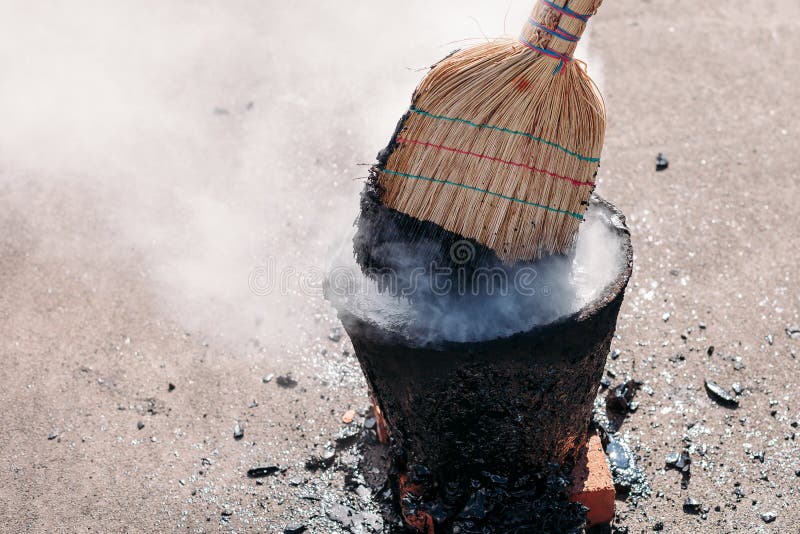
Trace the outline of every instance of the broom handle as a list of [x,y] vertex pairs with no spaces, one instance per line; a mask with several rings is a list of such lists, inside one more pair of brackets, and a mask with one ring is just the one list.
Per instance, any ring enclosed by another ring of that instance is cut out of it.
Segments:
[[547,51],[551,51],[566,58],[570,58],[586,28],[589,18],[597,12],[603,0],[538,0],[534,7],[530,18],[523,29],[521,36],[521,40],[530,46]]

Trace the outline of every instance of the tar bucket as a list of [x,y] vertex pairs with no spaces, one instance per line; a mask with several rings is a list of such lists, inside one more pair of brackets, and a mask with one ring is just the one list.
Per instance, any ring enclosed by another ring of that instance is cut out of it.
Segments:
[[393,445],[400,451],[407,466],[423,466],[440,485],[489,472],[504,476],[512,476],[540,468],[549,462],[568,463],[588,439],[592,409],[614,333],[618,314],[632,269],[632,247],[624,216],[608,202],[594,196],[592,206],[604,208],[610,214],[606,223],[616,236],[623,260],[611,283],[577,312],[517,334],[478,342],[431,342],[423,345],[415,344],[379,322],[338,307],[339,316],[351,340],[373,398],[386,422]]

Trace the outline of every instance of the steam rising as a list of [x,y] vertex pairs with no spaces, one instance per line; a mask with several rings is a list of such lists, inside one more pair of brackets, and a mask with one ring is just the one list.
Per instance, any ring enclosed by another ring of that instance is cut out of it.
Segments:
[[517,33],[532,6],[530,1],[495,2],[410,0],[400,9],[390,2],[286,2],[243,0],[229,2],[90,0],[84,2],[5,0],[0,11],[0,217],[10,227],[30,227],[37,233],[34,252],[43,259],[77,258],[92,269],[91,255],[102,249],[151,292],[159,310],[189,328],[202,328],[231,337],[272,336],[293,339],[320,304],[294,282],[285,290],[256,295],[247,283],[254,268],[274,262],[275,271],[320,269],[331,239],[354,221],[364,167],[386,143],[425,67],[471,39]]
[[[552,256],[538,261],[531,267],[519,267],[488,274],[481,279],[480,291],[474,291],[470,284],[453,284],[448,288],[431,280],[436,277],[432,268],[427,271],[427,277],[408,287],[405,294],[414,298],[395,297],[379,290],[376,281],[363,275],[353,256],[349,239],[340,249],[328,272],[330,286],[327,293],[337,308],[403,336],[413,344],[423,344],[441,341],[473,342],[499,338],[522,332],[578,311],[593,300],[621,274],[625,260],[624,240],[614,228],[613,214],[600,205],[592,205],[581,227],[574,250],[569,256]],[[412,265],[420,263],[407,248],[394,250],[394,254],[403,254],[402,264]]]

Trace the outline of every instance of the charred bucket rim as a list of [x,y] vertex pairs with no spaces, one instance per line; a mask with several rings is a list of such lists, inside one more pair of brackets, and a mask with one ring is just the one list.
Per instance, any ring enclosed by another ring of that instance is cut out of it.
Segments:
[[619,236],[623,237],[624,264],[613,281],[600,291],[599,295],[576,312],[564,315],[548,323],[537,325],[528,330],[509,335],[481,341],[452,341],[444,340],[415,343],[404,335],[390,331],[376,323],[373,319],[356,315],[346,310],[337,310],[343,323],[362,324],[361,332],[366,338],[380,339],[381,343],[390,343],[396,346],[405,346],[413,350],[425,349],[440,352],[480,352],[489,351],[511,343],[523,343],[528,339],[538,338],[549,331],[569,323],[580,324],[597,316],[625,291],[633,269],[633,248],[625,216],[617,207],[595,193],[590,197],[590,207],[597,206],[604,208],[610,213],[609,224]]

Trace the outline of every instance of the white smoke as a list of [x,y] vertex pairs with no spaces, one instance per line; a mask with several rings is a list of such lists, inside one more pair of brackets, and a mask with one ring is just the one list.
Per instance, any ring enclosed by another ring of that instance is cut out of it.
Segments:
[[[422,345],[441,341],[474,342],[506,337],[550,322],[576,312],[600,296],[603,290],[616,281],[625,266],[625,241],[615,229],[614,215],[601,206],[592,206],[580,229],[574,249],[570,255],[548,257],[528,266],[517,267],[506,271],[489,272],[469,278],[479,283],[438,284],[442,291],[431,290],[435,276],[433,269],[428,269],[423,278],[415,278],[403,273],[399,275],[405,279],[414,279],[416,284],[402,286],[406,297],[396,297],[387,292],[381,292],[376,281],[365,276],[354,259],[349,238],[344,240],[328,269],[330,284],[328,295],[337,308],[406,338],[412,344]],[[414,257],[407,247],[398,247],[392,255],[404,254],[402,265],[422,265],[427,259]],[[473,291],[479,285],[480,293]]]
[[[385,2],[321,2],[145,0],[28,1],[2,0],[0,12],[0,186],[16,193],[4,196],[3,214],[18,213],[39,235],[37,254],[47,257],[88,255],[99,247],[145,278],[163,312],[186,325],[246,337],[275,332],[295,336],[302,317],[318,307],[297,282],[254,295],[250,277],[258,266],[274,265],[274,271],[303,273],[320,267],[330,241],[354,220],[364,167],[387,142],[425,68],[453,49],[490,36],[516,35],[533,5],[529,0],[494,3],[472,0]],[[70,220],[83,217],[104,221],[97,228],[72,227]],[[48,189],[41,206],[33,196],[42,186]]]

